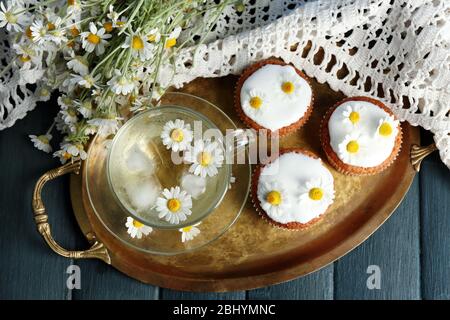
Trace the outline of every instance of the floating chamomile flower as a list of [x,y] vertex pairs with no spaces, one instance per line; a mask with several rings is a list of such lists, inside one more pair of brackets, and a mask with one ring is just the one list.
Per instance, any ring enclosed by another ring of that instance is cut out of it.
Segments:
[[200,230],[201,229],[197,228],[201,223],[200,221],[199,223],[179,229],[179,230],[182,234],[181,233],[181,238],[183,243],[189,241],[193,240],[196,236],[200,234]]
[[6,8],[3,0],[0,4],[0,28],[7,26],[6,27],[7,31],[13,30],[17,32],[22,31],[24,26],[28,21],[28,17],[22,12],[25,10],[19,10],[21,9],[16,7],[13,1],[8,2]]
[[126,95],[130,93],[134,90],[135,86],[135,83],[130,78],[125,75],[122,74],[120,70],[116,69],[115,69],[113,78],[110,79],[107,83],[111,88],[111,89],[115,94],[119,94]]
[[398,129],[399,121],[394,118],[393,116],[389,115],[384,118],[379,120],[379,123],[376,130],[375,135],[378,137],[386,138],[397,135]]
[[359,105],[354,105],[352,106],[350,105],[345,108],[346,109],[342,112],[343,120],[346,125],[355,126],[360,122],[361,114],[360,116],[361,106]]
[[166,39],[165,42],[165,48],[169,48],[174,47],[177,43],[177,38],[178,38],[180,34],[182,29],[178,26],[172,31]]
[[289,73],[288,72],[284,72],[280,78],[280,83],[279,90],[283,97],[294,98],[294,97],[298,97],[300,93],[301,83],[298,77],[300,77],[298,75]]
[[261,112],[262,109],[268,104],[267,101],[266,94],[263,92],[257,89],[251,89],[245,96],[243,101],[242,102],[242,107],[246,114],[252,115],[256,115]]
[[187,216],[191,215],[192,201],[191,197],[188,193],[177,186],[170,189],[164,189],[162,193],[162,197],[158,197],[156,201],[156,209],[159,213],[158,217],[165,220],[171,224],[177,224],[187,219]]
[[367,138],[362,135],[357,131],[345,136],[343,140],[338,147],[339,151],[338,153],[339,157],[343,162],[351,165],[355,165],[359,156],[364,150],[366,148]]
[[314,179],[306,182],[304,186],[301,188],[300,195],[300,200],[305,200],[311,202],[315,204],[326,203],[331,203],[334,198],[334,189],[332,181],[325,181],[322,179]]
[[145,225],[137,220],[136,220],[131,217],[127,217],[127,219],[125,225],[127,228],[127,233],[133,238],[141,239],[143,235],[147,236],[148,235],[153,231],[153,228],[149,226]]
[[210,176],[211,177],[217,174],[218,172],[217,168],[219,168],[222,166],[224,159],[223,151],[217,142],[212,142],[209,140],[204,141],[200,139],[194,142],[194,146],[187,150],[185,156],[185,160],[193,164],[189,167],[189,172],[202,177]]
[[183,120],[177,119],[174,121],[168,121],[164,126],[161,134],[161,138],[163,143],[168,149],[172,149],[174,152],[181,151],[188,149],[193,138],[193,134],[190,127],[190,124],[185,124]]
[[150,44],[147,40],[145,36],[139,33],[135,33],[127,36],[125,42],[122,46],[122,48],[130,48],[132,56],[136,58],[137,56],[143,62],[151,58],[153,54],[154,45]]
[[111,38],[111,34],[105,34],[105,29],[103,28],[98,29],[93,22],[90,22],[89,27],[89,31],[80,33],[82,40],[82,48],[89,52],[89,53],[94,51],[98,55],[102,55],[105,50],[105,46],[109,43],[105,40]]
[[281,183],[275,181],[271,182],[265,182],[260,185],[257,191],[257,196],[259,201],[262,208],[267,214],[277,216],[283,214],[284,210],[290,207],[290,203],[289,198],[286,191]]
[[33,143],[36,148],[47,153],[50,153],[52,150],[52,146],[51,148],[50,142],[52,138],[52,135],[50,134],[46,134],[44,135],[38,135],[40,136],[33,135],[29,135],[29,137]]

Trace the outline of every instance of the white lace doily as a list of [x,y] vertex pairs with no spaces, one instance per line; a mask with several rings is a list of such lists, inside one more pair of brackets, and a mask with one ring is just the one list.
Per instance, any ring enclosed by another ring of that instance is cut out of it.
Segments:
[[[244,0],[246,7],[244,13],[237,13],[234,8],[227,8],[205,45],[183,49],[176,59],[175,70],[166,65],[159,81],[180,86],[198,77],[218,77],[230,74],[238,74],[247,66],[256,61],[274,56],[292,63],[308,75],[328,84],[335,90],[340,90],[347,95],[368,95],[380,98],[402,119],[414,125],[419,125],[432,132],[442,160],[450,168],[450,56],[450,0],[319,0],[313,1],[273,0]],[[35,106],[35,98],[27,88],[20,88],[23,94],[18,94],[16,88],[0,87],[0,129],[10,126]],[[7,61],[7,40],[0,34],[2,65]]]

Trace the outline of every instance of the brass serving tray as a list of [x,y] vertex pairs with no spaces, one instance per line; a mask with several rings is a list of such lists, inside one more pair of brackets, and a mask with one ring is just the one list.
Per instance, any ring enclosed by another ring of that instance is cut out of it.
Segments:
[[[89,250],[76,252],[67,251],[58,246],[51,237],[44,207],[40,198],[40,190],[45,182],[56,176],[80,169],[76,164],[53,170],[37,185],[34,200],[35,217],[40,232],[53,250],[62,255],[77,258],[99,258],[126,274],[143,282],[167,288],[192,291],[225,291],[250,289],[282,282],[316,271],[346,254],[360,244],[384,223],[399,204],[408,190],[416,173],[411,162],[411,147],[419,144],[419,130],[403,122],[403,142],[402,149],[395,163],[381,174],[367,177],[347,177],[329,167],[335,179],[336,199],[330,210],[321,221],[304,231],[290,231],[273,227],[259,217],[249,199],[237,222],[220,238],[211,244],[193,252],[171,256],[145,254],[126,246],[105,229],[94,213],[86,198],[86,189],[82,179],[85,169],[80,176],[72,174],[70,188],[73,209],[82,231],[93,245]],[[327,109],[345,96],[324,85],[312,80],[315,94],[315,103],[312,117],[303,128],[280,141],[280,147],[304,147],[318,154],[322,159],[326,159],[320,147],[319,134],[320,119]],[[235,114],[233,104],[233,90],[237,79],[233,76],[223,78],[209,79],[198,79],[187,85],[181,91],[202,97],[221,107],[239,126],[244,127]],[[427,152],[419,147],[413,151],[417,167]]]

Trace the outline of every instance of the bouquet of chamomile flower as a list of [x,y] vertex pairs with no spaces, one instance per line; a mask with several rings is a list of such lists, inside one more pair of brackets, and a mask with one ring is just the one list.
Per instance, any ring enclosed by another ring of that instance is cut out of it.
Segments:
[[54,156],[59,157],[62,162],[86,158],[85,145],[92,134],[108,135],[116,132],[121,122],[121,110],[139,111],[149,106],[166,90],[158,81],[158,74],[161,66],[170,63],[184,45],[201,42],[225,8],[235,1],[227,0],[213,1],[195,0],[0,0],[0,27],[5,28],[11,40],[14,57],[0,74],[8,71],[19,73],[19,85],[36,85],[40,101],[48,100],[52,91],[59,90],[58,102],[60,111],[46,134],[29,136],[36,147],[46,152],[53,152],[50,143],[54,126],[64,134],[64,138]]

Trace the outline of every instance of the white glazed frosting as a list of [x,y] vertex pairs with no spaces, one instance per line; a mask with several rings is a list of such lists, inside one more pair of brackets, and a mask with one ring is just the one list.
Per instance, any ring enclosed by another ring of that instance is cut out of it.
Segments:
[[[347,164],[360,167],[374,167],[383,163],[391,154],[394,148],[397,134],[398,134],[398,122],[388,113],[375,104],[365,101],[347,101],[337,107],[331,116],[328,125],[331,147],[341,161]],[[393,127],[392,135],[386,137],[379,135],[378,130],[381,122],[387,121]],[[357,140],[359,145],[359,152],[352,154],[348,153],[345,147],[350,140]],[[358,122],[354,126],[348,118],[350,108],[359,113],[360,117]]]
[[[259,125],[273,131],[290,125],[302,118],[311,102],[312,95],[312,91],[307,81],[297,74],[294,68],[289,65],[282,66],[280,65],[269,64],[262,67],[256,71],[245,80],[242,86],[240,94],[241,105],[244,113]],[[248,102],[252,95],[259,92],[264,95],[263,105],[259,109],[255,109],[250,106]],[[285,93],[281,90],[281,86],[284,81],[290,81],[294,83],[295,87],[294,92],[290,94]]]
[[[334,196],[334,180],[332,175],[328,169],[323,165],[322,161],[297,152],[288,152],[280,155],[280,157],[262,168],[257,187],[258,200],[263,208],[265,203],[265,193],[268,186],[278,185],[281,188],[283,196],[287,198],[287,205],[283,204],[283,209],[278,212],[274,210],[264,210],[269,217],[276,222],[284,224],[292,222],[306,223],[319,216],[324,213],[333,202]],[[324,196],[319,202],[311,199],[307,196],[311,182],[320,184],[324,191]]]

